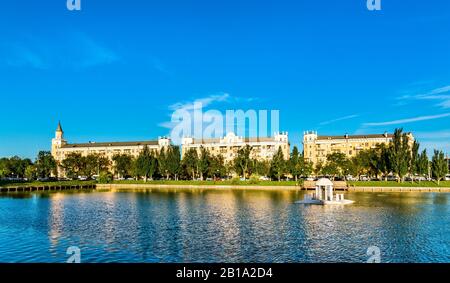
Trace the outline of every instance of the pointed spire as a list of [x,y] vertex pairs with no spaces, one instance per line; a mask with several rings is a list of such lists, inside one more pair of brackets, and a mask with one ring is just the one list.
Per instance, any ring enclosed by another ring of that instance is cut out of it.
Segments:
[[59,120],[57,130],[55,131],[63,132],[62,127],[60,122]]

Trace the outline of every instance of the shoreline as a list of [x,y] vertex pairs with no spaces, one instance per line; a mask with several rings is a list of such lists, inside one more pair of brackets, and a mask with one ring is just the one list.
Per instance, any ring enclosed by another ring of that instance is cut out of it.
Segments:
[[450,192],[450,188],[446,187],[392,187],[379,187],[369,186],[365,187],[361,186],[359,187],[349,187],[348,186],[347,191],[352,192]]
[[[307,188],[296,186],[272,186],[244,185],[246,186],[238,185],[173,185],[161,184],[157,185],[139,184],[97,184],[97,190],[145,190],[149,189],[164,190],[189,189],[196,190],[200,190],[204,189],[209,190],[246,190],[250,191],[254,190],[263,191],[313,191],[315,188]],[[450,188],[442,187],[348,187],[346,188],[337,188],[336,191],[359,192],[450,192]]]
[[297,186],[280,186],[242,185],[186,185],[152,184],[97,184],[97,190],[138,190],[157,189],[161,190],[192,189],[197,190],[201,189],[214,190],[243,190],[276,191],[298,191],[305,190],[301,187]]
[[[83,190],[87,189],[94,190],[118,190],[122,191],[133,190],[187,190],[230,190],[253,191],[293,191],[297,192],[302,191],[313,191],[314,187],[309,186],[287,185],[232,185],[228,184],[224,185],[210,184],[147,184],[143,183],[129,184],[121,184],[114,183],[110,184],[97,184],[75,185],[46,185],[28,186],[30,185],[7,187],[0,187],[0,193],[29,192],[58,191],[64,191]],[[450,187],[427,187],[393,186],[389,187],[385,186],[340,186],[335,188],[336,191],[356,192],[429,192],[450,192]]]

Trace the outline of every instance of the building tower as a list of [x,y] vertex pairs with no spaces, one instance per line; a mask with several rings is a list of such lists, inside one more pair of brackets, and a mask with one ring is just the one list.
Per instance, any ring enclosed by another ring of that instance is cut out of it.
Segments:
[[55,134],[55,138],[52,139],[52,147],[51,151],[52,155],[57,161],[60,159],[58,149],[59,149],[66,144],[67,144],[66,140],[64,138],[64,133],[60,122],[59,121]]

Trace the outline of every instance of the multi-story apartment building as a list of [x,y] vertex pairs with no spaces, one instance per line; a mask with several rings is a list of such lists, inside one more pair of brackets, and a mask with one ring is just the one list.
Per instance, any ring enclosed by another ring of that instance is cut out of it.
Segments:
[[[393,135],[388,133],[380,134],[356,135],[328,136],[319,136],[317,132],[311,131],[304,132],[303,142],[304,154],[305,160],[313,162],[315,165],[320,162],[324,163],[328,154],[330,154],[338,152],[343,153],[350,158],[356,156],[360,151],[374,148],[379,144],[388,144],[392,141]],[[410,133],[408,133],[410,143],[414,142],[414,136]]]
[[277,133],[272,137],[248,138],[237,136],[233,133],[229,133],[223,138],[202,139],[188,138],[183,138],[182,143],[182,155],[184,156],[188,149],[194,148],[198,150],[203,146],[211,155],[222,155],[227,163],[234,160],[238,153],[239,149],[248,145],[252,147],[251,158],[259,160],[271,160],[280,147],[284,155],[285,159],[289,159],[290,155],[290,146],[288,138],[288,132],[285,133]]
[[[73,143],[68,143],[64,138],[64,132],[60,123],[59,123],[55,133],[55,137],[52,141],[52,145],[51,152],[58,165],[71,153],[78,153],[84,156],[91,154],[100,154],[112,160],[113,156],[117,154],[128,154],[137,157],[146,145],[152,151],[158,152],[163,148],[171,144],[170,138],[159,138],[158,140],[146,141],[122,142],[105,142]],[[58,168],[58,176],[63,176],[65,172],[60,168]]]

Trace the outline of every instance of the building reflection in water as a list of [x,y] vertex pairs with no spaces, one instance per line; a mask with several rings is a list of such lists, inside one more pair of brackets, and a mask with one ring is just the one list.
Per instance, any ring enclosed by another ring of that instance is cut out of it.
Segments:
[[57,252],[57,247],[61,236],[63,232],[64,224],[64,203],[65,193],[55,193],[50,195],[49,201],[50,201],[48,216],[49,219],[48,224],[49,226],[48,233],[50,244],[50,252],[55,256]]

